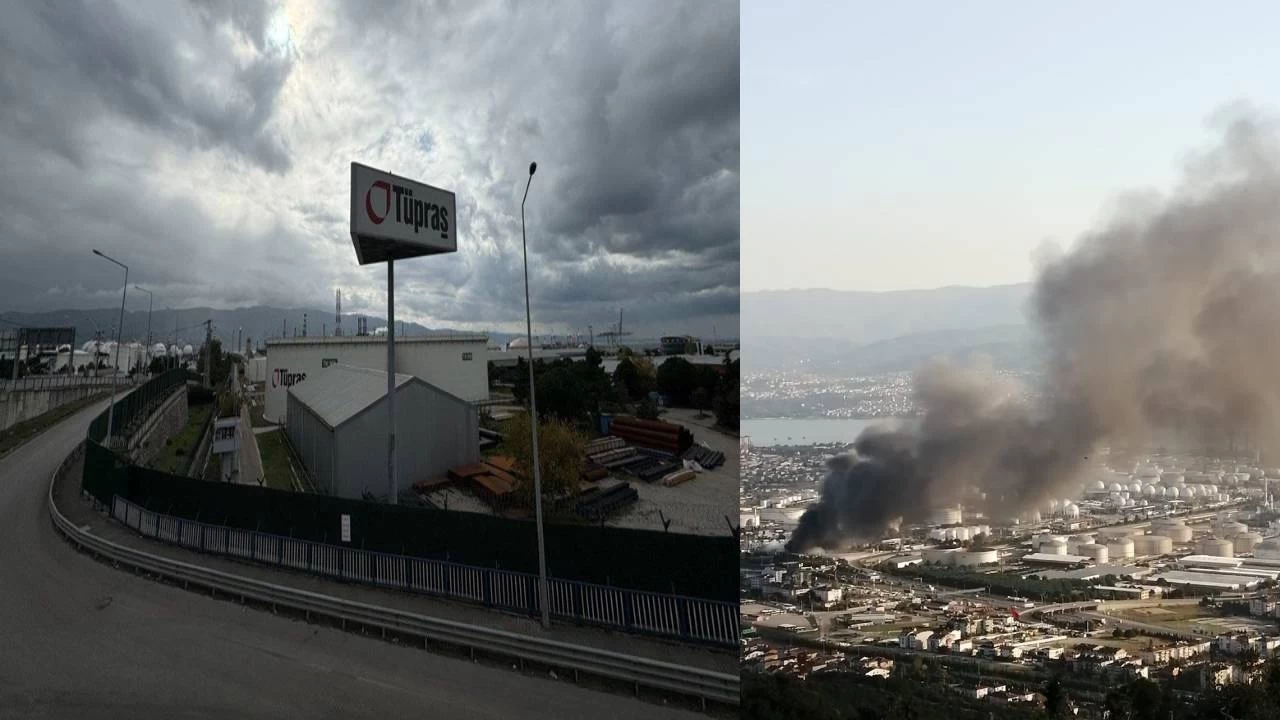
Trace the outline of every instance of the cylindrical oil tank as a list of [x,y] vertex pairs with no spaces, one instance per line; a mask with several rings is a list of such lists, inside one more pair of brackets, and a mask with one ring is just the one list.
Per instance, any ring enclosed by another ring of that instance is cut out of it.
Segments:
[[1237,535],[1232,539],[1234,550],[1237,555],[1253,552],[1256,547],[1264,540],[1260,534],[1251,532],[1246,532]]
[[1173,542],[1171,538],[1161,535],[1145,535],[1134,538],[1134,550],[1136,555],[1143,556],[1162,555],[1172,553],[1173,547]]
[[[1135,544],[1132,538],[1128,537],[1120,537],[1112,540],[1105,545],[1111,558],[1119,559],[1122,558],[1133,558],[1135,554]],[[1280,545],[1278,545],[1278,551],[1280,551]]]
[[1219,524],[1217,528],[1217,535],[1223,538],[1229,539],[1239,534],[1248,532],[1248,526],[1237,521],[1228,521]]
[[953,557],[956,551],[937,548],[926,548],[921,555],[924,562],[929,563],[949,565],[953,563]]
[[1167,536],[1175,543],[1183,544],[1191,542],[1193,538],[1193,532],[1191,528],[1185,525],[1178,525],[1174,526],[1169,526],[1162,529],[1160,534]]
[[1106,564],[1109,560],[1109,551],[1106,545],[1100,545],[1096,544],[1083,544],[1079,546],[1077,554],[1083,556],[1088,557],[1097,564]]
[[992,548],[987,550],[969,551],[963,551],[955,554],[954,564],[965,566],[973,566],[978,565],[993,564],[999,562],[998,552]]
[[932,524],[943,525],[951,525],[961,523],[961,510],[956,507],[944,507],[934,509],[931,514],[931,520]]
[[1196,551],[1198,554],[1223,557],[1234,557],[1234,547],[1233,542],[1224,538],[1210,536],[1203,538],[1196,543]]
[[971,539],[971,531],[969,527],[959,527],[955,529],[955,540],[966,541]]
[[1078,544],[1087,544],[1094,543],[1096,539],[1096,534],[1091,532],[1086,532],[1073,535],[1070,539]]
[[1273,538],[1265,540],[1254,547],[1253,552],[1255,557],[1261,559],[1276,560],[1280,560],[1280,539]]
[[1039,549],[1039,552],[1047,554],[1058,555],[1067,555],[1067,543],[1060,540],[1055,540],[1042,544]]
[[1100,536],[1104,538],[1114,538],[1129,537],[1137,534],[1141,534],[1142,531],[1127,527],[1105,527],[1100,530]]

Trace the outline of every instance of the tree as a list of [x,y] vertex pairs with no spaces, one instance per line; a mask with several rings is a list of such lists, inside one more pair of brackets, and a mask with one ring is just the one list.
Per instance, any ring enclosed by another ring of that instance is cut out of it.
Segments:
[[660,414],[658,408],[651,402],[647,399],[643,399],[636,407],[635,414],[637,418],[647,420],[657,420]]
[[637,400],[643,397],[643,393],[639,371],[634,362],[629,358],[623,358],[616,367],[613,376],[613,382],[623,390],[628,398],[632,400]]
[[725,374],[721,381],[714,403],[717,424],[737,431],[740,424],[740,361],[730,362],[727,354],[725,360]]
[[660,392],[670,396],[674,404],[684,406],[689,404],[692,394],[698,385],[699,375],[697,368],[687,360],[681,357],[670,357],[657,368],[657,385]]
[[1068,716],[1067,696],[1059,678],[1055,676],[1049,680],[1044,689],[1046,715],[1052,719],[1064,718]]
[[699,412],[699,417],[704,416],[707,404],[710,396],[706,388],[699,386],[693,393],[691,398],[693,405]]
[[538,412],[570,422],[578,420],[587,411],[586,398],[578,384],[572,370],[563,366],[555,366],[542,373],[536,379]]
[[587,348],[584,359],[587,366],[592,367],[601,367],[603,362],[603,357],[601,353],[594,348],[594,345]]
[[[577,491],[585,448],[585,439],[570,423],[554,419],[544,419],[539,424],[539,462],[543,499],[552,500],[571,495]],[[517,490],[522,499],[531,504],[533,499],[532,446],[530,415],[520,412],[507,420],[504,429],[504,444],[515,461],[518,470],[525,480]]]

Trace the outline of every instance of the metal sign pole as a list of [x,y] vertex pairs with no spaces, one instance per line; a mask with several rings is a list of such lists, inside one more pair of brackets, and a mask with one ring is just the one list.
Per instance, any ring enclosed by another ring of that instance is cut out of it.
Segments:
[[387,261],[388,279],[387,364],[387,393],[389,413],[388,460],[389,499],[390,504],[398,504],[398,493],[396,471],[396,449],[395,426],[396,421],[395,404],[395,368],[394,258]]

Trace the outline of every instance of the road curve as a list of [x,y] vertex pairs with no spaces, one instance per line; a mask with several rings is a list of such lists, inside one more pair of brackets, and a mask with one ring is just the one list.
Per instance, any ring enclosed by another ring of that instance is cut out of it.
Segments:
[[0,717],[337,718],[424,716],[444,718],[694,718],[702,716],[512,671],[473,663],[308,624],[193,593],[116,570],[74,550],[52,527],[47,508],[48,484],[54,469],[84,436],[89,422],[106,403],[79,412],[0,460]]

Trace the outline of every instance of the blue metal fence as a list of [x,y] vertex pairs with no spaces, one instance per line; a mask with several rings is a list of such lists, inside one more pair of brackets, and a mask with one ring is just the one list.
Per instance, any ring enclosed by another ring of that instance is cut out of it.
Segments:
[[[116,495],[112,505],[112,517],[145,536],[206,553],[226,555],[337,578],[342,580],[472,602],[494,608],[536,616],[540,615],[536,575],[391,554],[380,553],[207,524],[152,512]],[[562,620],[711,645],[737,646],[738,630],[737,604],[632,590],[549,578],[550,615]]]

